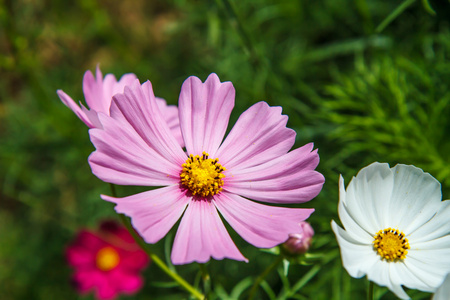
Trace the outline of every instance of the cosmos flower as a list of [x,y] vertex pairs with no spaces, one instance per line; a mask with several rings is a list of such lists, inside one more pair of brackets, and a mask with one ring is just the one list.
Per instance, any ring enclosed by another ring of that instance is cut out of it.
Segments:
[[[130,85],[137,79],[136,75],[131,73],[125,74],[117,81],[113,74],[107,74],[104,79],[98,65],[96,71],[96,79],[90,70],[86,71],[83,78],[83,91],[88,109],[81,102],[79,107],[73,99],[61,90],[57,90],[57,93],[63,103],[68,107],[90,128],[103,128],[98,117],[99,112],[110,116],[110,108],[113,96],[118,93],[123,93],[125,86]],[[164,116],[164,118],[173,132],[177,140],[183,147],[181,133],[179,127],[178,111],[177,107],[172,105],[168,106],[165,100],[161,98],[156,98],[157,103]]]
[[446,277],[444,281],[440,286],[435,293],[432,298],[432,300],[448,300],[450,293],[450,272]]
[[294,233],[289,234],[289,238],[283,245],[284,249],[286,249],[289,253],[294,254],[303,254],[307,252],[312,242],[312,238],[314,235],[314,231],[311,225],[307,222],[301,222],[297,231]]
[[450,210],[450,200],[442,201],[441,188],[440,183],[429,174],[416,167],[399,164],[390,169],[387,163],[374,163],[359,171],[345,190],[342,175],[340,181],[339,216],[345,231],[332,220],[332,227],[340,247],[344,267],[352,277],[359,278],[367,274],[368,279],[381,286],[386,286],[401,299],[409,298],[401,286],[433,293],[450,270],[450,224],[449,220]]
[[100,229],[96,232],[85,230],[79,232],[74,242],[67,248],[66,253],[67,261],[75,270],[72,281],[80,294],[85,294],[94,289],[97,299],[114,299],[119,293],[130,294],[136,293],[142,287],[143,283],[140,273],[148,264],[149,260],[147,255],[136,243],[128,231],[123,227],[112,221],[108,221],[101,224]]
[[197,77],[189,77],[182,86],[179,101],[179,113],[180,125],[186,149],[181,148],[166,124],[162,113],[157,106],[150,81],[140,85],[137,80],[132,87],[125,87],[125,92],[114,97],[110,117],[99,115],[104,129],[90,129],[90,137],[97,150],[88,158],[93,173],[103,181],[121,185],[136,185],[162,187],[124,198],[116,198],[102,195],[103,199],[117,204],[116,211],[130,217],[134,227],[148,243],[155,243],[165,236],[181,216],[170,257],[174,264],[183,264],[195,261],[203,263],[211,258],[218,259],[228,258],[243,261],[247,261],[233,242],[220,217],[219,213],[243,239],[257,247],[270,248],[287,240],[289,234],[298,230],[298,223],[309,217],[313,209],[287,208],[266,205],[249,200],[249,198],[260,202],[289,204],[309,201],[319,193],[325,178],[315,170],[320,158],[311,143],[289,152],[294,143],[296,134],[292,129],[286,128],[287,116],[281,115],[281,107],[270,107],[264,102],[258,102],[242,114],[224,141],[223,140],[234,104],[235,90],[231,82],[221,82],[216,74],[211,74],[203,84]]

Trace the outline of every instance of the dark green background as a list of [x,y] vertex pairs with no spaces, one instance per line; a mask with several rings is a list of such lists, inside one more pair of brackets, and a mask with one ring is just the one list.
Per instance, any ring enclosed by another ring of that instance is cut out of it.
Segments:
[[[204,79],[212,72],[217,73],[222,81],[232,81],[236,89],[236,104],[230,124],[249,106],[261,100],[283,108],[283,113],[289,116],[288,126],[297,131],[297,146],[313,141],[318,149],[322,161],[317,169],[327,177],[322,193],[304,206],[317,208],[310,220],[316,232],[312,253],[317,255],[315,276],[289,299],[360,299],[365,296],[366,280],[351,278],[342,267],[336,242],[329,225],[332,218],[337,220],[338,176],[342,173],[347,183],[358,170],[374,161],[413,164],[432,174],[442,183],[444,198],[449,198],[450,186],[450,25],[449,2],[445,1],[321,0],[289,1],[285,0],[233,1],[112,1],[0,0],[0,299],[78,299],[69,282],[71,271],[64,261],[64,249],[81,227],[93,228],[105,217],[116,218],[112,205],[100,199],[99,193],[110,194],[109,187],[90,173],[87,157],[93,150],[86,127],[57,97],[56,90],[62,89],[76,100],[83,100],[82,77],[87,69],[94,70],[98,63],[104,74],[112,73],[119,77],[124,73],[133,72],[143,81],[150,79],[157,95],[176,105],[182,82],[191,74]],[[218,298],[245,296],[249,282],[275,259],[273,255],[253,248],[233,233],[233,238],[250,262],[212,261],[207,265],[212,277],[215,294]],[[126,299],[181,299],[189,297],[182,289],[170,286],[168,277],[153,265],[145,273],[146,285],[138,295]],[[276,295],[281,299],[314,266],[291,264],[288,278],[281,272],[274,272],[267,277],[267,289],[259,291],[258,298],[269,299]],[[176,268],[192,284],[199,271],[198,266],[192,264]],[[173,230],[165,246],[163,241],[150,248],[163,257],[170,249]],[[376,288],[376,298],[395,299],[394,295],[383,288]],[[121,187],[117,190],[121,196],[133,194],[143,188]],[[429,294],[410,291],[414,299],[429,298]]]

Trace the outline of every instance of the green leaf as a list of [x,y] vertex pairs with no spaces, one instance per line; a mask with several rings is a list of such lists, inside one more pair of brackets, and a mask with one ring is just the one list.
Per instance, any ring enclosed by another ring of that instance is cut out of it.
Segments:
[[428,13],[432,15],[436,15],[436,12],[435,11],[431,6],[428,0],[422,0],[422,4],[424,8]]
[[284,259],[283,262],[283,274],[287,277],[288,275],[290,263],[290,261],[286,259]]

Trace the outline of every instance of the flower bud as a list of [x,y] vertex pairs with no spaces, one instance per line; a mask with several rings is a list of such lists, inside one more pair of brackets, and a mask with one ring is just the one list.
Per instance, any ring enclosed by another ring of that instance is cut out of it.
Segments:
[[314,230],[308,222],[301,222],[299,228],[299,232],[290,234],[288,240],[281,246],[291,254],[302,254],[306,253],[310,246],[312,241],[312,238],[314,234]]

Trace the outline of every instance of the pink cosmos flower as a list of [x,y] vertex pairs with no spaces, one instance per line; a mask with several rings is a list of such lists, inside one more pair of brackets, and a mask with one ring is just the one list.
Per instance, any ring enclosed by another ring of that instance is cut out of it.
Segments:
[[203,263],[212,258],[219,260],[225,258],[247,261],[232,241],[220,217],[219,213],[241,237],[256,247],[269,248],[286,241],[290,233],[297,231],[299,222],[308,218],[314,209],[287,208],[265,205],[248,199],[277,204],[303,203],[310,200],[320,193],[325,178],[314,170],[320,161],[317,151],[309,144],[289,152],[295,141],[295,131],[286,127],[288,117],[281,114],[281,107],[270,107],[264,102],[258,102],[242,114],[224,141],[223,140],[234,103],[235,91],[231,82],[221,82],[216,74],[211,74],[203,84],[197,77],[189,77],[182,86],[179,101],[179,120],[186,151],[182,149],[164,121],[164,117],[157,104],[149,80],[140,86],[138,80],[130,87],[125,87],[124,93],[114,96],[111,111],[111,117],[101,114],[100,119],[104,129],[90,129],[90,137],[97,150],[88,158],[93,173],[103,181],[123,185],[164,186],[160,188],[123,198],[116,198],[102,195],[103,199],[117,204],[116,211],[130,216],[134,227],[148,243],[155,243],[165,236],[174,224],[181,218],[170,258],[174,264],[185,264],[195,261]]
[[[130,85],[137,79],[136,75],[131,73],[124,74],[118,82],[113,74],[107,74],[104,79],[98,65],[96,71],[96,79],[90,70],[86,71],[83,78],[83,91],[89,110],[81,102],[79,107],[73,99],[61,90],[57,90],[57,93],[63,103],[68,107],[90,128],[103,128],[98,117],[99,112],[110,116],[110,108],[113,96],[118,93],[123,93],[125,86]],[[164,118],[173,132],[177,140],[183,147],[183,141],[179,127],[178,111],[177,107],[172,105],[168,106],[165,100],[161,98],[156,98],[157,103],[164,116]]]
[[85,294],[94,289],[97,299],[114,299],[119,293],[130,294],[136,293],[143,286],[143,281],[140,275],[140,271],[148,265],[149,260],[147,255],[136,243],[128,231],[123,227],[112,221],[108,221],[101,224],[100,229],[96,232],[86,230],[82,230],[77,236],[74,242],[67,248],[66,255],[68,262],[75,270],[73,277],[73,281],[77,289],[81,294]]
[[301,222],[298,230],[294,233],[289,234],[289,239],[282,245],[289,253],[294,254],[302,254],[307,252],[312,242],[312,238],[314,235],[314,231],[311,225],[307,222]]

